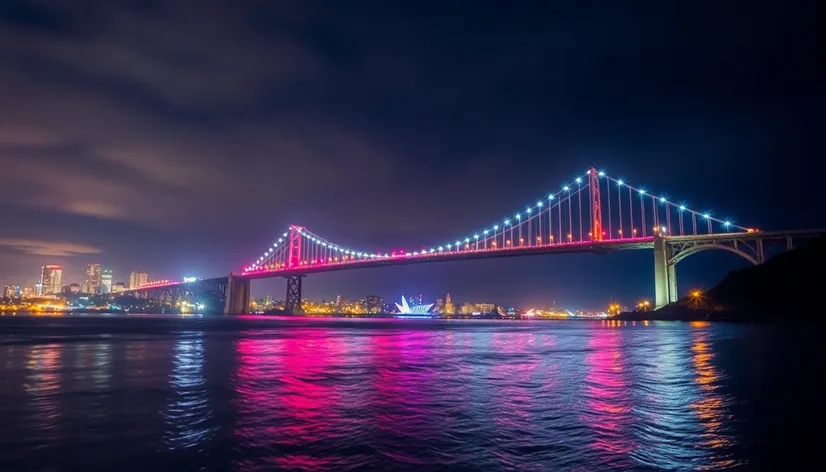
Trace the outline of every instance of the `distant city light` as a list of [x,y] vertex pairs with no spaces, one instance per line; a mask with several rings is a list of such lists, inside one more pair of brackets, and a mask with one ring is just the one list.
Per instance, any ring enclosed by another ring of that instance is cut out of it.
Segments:
[[184,283],[189,283],[194,282],[198,280],[197,277],[184,277],[183,280]]

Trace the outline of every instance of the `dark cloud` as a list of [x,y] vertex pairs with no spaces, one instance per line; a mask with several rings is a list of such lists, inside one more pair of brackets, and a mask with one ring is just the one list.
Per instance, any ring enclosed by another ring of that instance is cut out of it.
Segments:
[[[823,95],[817,57],[819,35],[812,3],[792,2],[779,9],[769,1],[740,5],[711,2],[535,2],[420,2],[388,5],[372,2],[199,1],[197,7],[177,1],[83,3],[9,0],[0,7],[0,208],[17,222],[0,227],[0,238],[39,241],[45,228],[100,248],[105,263],[128,270],[137,265],[167,277],[191,268],[216,275],[241,266],[291,222],[352,245],[383,248],[434,243],[484,225],[550,189],[587,166],[597,164],[680,197],[762,226],[811,226],[812,212],[792,203],[812,197],[804,186],[791,185],[782,192],[764,192],[771,181],[793,182],[808,157],[823,152],[814,123],[822,121]],[[335,282],[363,292],[376,282],[368,272]],[[27,259],[33,273],[44,258]],[[401,290],[379,283],[374,290]],[[632,289],[646,286],[647,274]]]

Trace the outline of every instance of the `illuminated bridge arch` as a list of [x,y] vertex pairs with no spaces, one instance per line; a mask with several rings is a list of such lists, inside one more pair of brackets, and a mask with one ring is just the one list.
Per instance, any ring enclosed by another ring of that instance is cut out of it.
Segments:
[[673,252],[673,256],[669,261],[669,265],[675,265],[686,258],[697,253],[710,250],[724,250],[736,254],[745,259],[754,265],[758,265],[763,262],[760,252],[755,250],[755,256],[735,246],[718,243],[703,244],[695,245],[679,250]]

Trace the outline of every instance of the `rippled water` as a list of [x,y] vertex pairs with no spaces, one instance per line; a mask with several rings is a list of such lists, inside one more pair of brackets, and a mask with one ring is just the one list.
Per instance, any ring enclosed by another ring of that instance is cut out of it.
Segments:
[[695,323],[527,322],[237,318],[191,319],[132,316],[128,317],[0,318],[0,470],[369,470],[695,470],[729,468],[759,469],[786,468],[817,458],[822,441],[824,355],[816,350],[820,329],[799,325],[743,325]]

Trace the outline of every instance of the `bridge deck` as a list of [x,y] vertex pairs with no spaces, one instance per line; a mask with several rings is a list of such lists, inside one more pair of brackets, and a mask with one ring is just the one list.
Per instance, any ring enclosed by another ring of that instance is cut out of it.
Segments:
[[238,276],[248,279],[257,279],[300,275],[366,268],[461,260],[512,257],[534,255],[564,253],[581,253],[586,252],[602,254],[610,251],[653,248],[654,237],[631,238],[597,242],[590,241],[537,246],[497,249],[457,251],[416,255],[399,255],[371,260],[357,260],[346,262],[301,266],[294,269],[285,269],[263,270],[244,273]]

